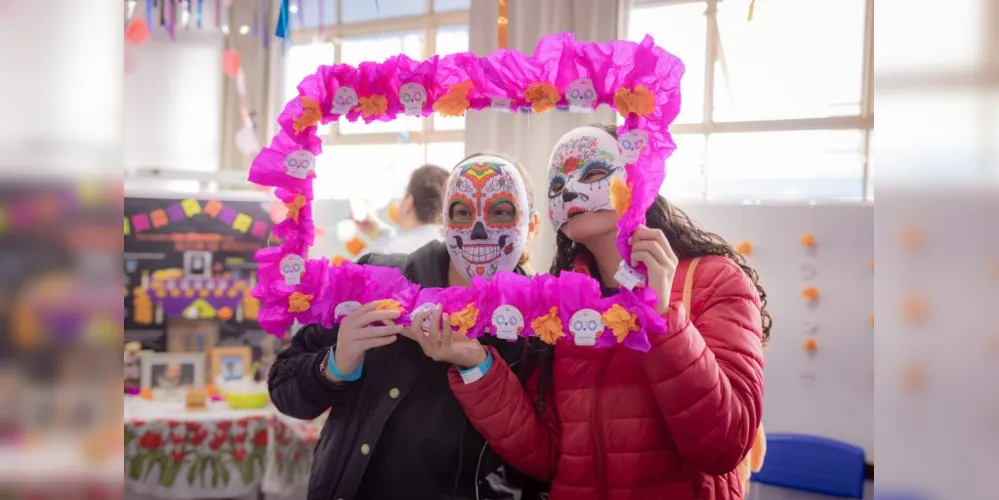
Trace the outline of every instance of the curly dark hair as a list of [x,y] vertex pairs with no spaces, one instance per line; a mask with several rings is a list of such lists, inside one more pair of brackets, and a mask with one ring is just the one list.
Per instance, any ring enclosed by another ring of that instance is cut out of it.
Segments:
[[[713,255],[725,257],[736,263],[753,283],[757,290],[761,303],[762,337],[764,345],[769,341],[772,319],[766,308],[767,302],[767,293],[760,283],[758,273],[747,264],[745,258],[720,236],[702,229],[684,212],[658,194],[656,199],[646,213],[646,226],[663,232],[667,240],[679,259],[685,259]],[[574,242],[560,230],[557,232],[555,254],[550,270],[551,274],[557,276],[563,271],[573,269],[573,265],[577,258],[584,257],[589,265],[592,274],[596,276],[597,271],[592,253],[585,246]],[[538,383],[539,401],[535,402],[539,412],[543,412],[545,387],[549,385],[546,381],[551,369],[551,351],[548,347],[537,342],[533,342],[526,347],[536,354],[527,358],[531,366],[541,368]],[[593,126],[606,131],[616,138],[616,127],[598,124]]]

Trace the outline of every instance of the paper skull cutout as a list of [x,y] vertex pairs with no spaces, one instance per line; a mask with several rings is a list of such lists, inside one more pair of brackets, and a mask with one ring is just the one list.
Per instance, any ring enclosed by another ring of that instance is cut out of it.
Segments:
[[569,330],[572,334],[576,345],[583,346],[594,346],[597,337],[604,329],[601,316],[596,310],[590,309],[583,309],[576,312],[571,316],[570,321]]
[[642,151],[645,147],[648,141],[648,135],[645,131],[638,129],[632,129],[620,136],[618,140],[621,155],[626,164],[632,164],[637,161]]
[[513,100],[505,98],[491,98],[490,104],[490,108],[494,110],[502,111],[511,113],[515,111],[512,108],[513,104]]
[[565,95],[569,103],[569,111],[576,113],[589,113],[593,111],[595,100],[596,102],[596,93],[592,81],[587,78],[579,78],[572,82],[566,91]]
[[334,319],[337,321],[341,320],[343,317],[351,313],[361,307],[360,303],[356,301],[345,301],[337,305],[334,310]]
[[[436,304],[427,302],[421,305],[413,310],[410,315],[410,321],[413,321],[417,315],[425,312],[430,313],[436,306]],[[421,321],[421,330],[429,333],[431,324],[431,314],[429,314]]]
[[347,113],[357,105],[359,101],[356,92],[353,88],[343,86],[338,88],[334,95],[331,111],[332,114],[342,115]]
[[512,340],[518,338],[523,329],[525,323],[524,318],[520,311],[516,307],[509,305],[502,305],[497,307],[492,316],[492,323],[497,337],[501,339]]
[[300,285],[301,281],[301,277],[305,269],[305,261],[300,255],[294,254],[289,254],[282,258],[280,262],[280,270],[281,274],[284,278],[284,284],[290,286]]
[[412,116],[421,117],[423,113],[423,107],[427,100],[427,92],[424,86],[415,82],[409,82],[400,87],[399,97],[404,107],[405,115]]
[[624,262],[625,261],[621,261],[614,276],[617,281],[623,286],[629,290],[631,290],[640,285],[644,285],[645,281],[645,277],[640,272]]
[[289,154],[285,157],[284,164],[286,174],[297,179],[307,179],[309,172],[315,167],[315,156],[310,152],[306,150],[297,150]]

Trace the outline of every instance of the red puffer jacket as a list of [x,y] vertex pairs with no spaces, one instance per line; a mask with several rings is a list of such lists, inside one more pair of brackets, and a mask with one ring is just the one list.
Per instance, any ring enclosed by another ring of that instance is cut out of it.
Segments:
[[742,485],[735,470],[751,448],[762,414],[763,376],[760,305],[756,289],[737,265],[724,257],[704,257],[696,268],[691,295],[692,323],[681,302],[684,279],[689,261],[680,262],[672,289],[668,335],[650,335],[651,350],[644,354],[619,346],[608,349],[578,347],[569,342],[558,343],[554,351],[553,374],[554,398],[548,398],[542,418],[535,409],[534,381],[528,381],[526,393],[514,374],[494,352],[494,365],[482,379],[466,385],[452,369],[450,386],[475,427],[485,436],[492,448],[514,467],[537,478],[552,481],[551,500],[642,500],[742,500]]

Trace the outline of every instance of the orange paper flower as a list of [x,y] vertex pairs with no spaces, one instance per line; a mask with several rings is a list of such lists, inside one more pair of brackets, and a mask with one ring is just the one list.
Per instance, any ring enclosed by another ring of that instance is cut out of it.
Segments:
[[450,86],[447,92],[436,101],[432,106],[434,111],[439,113],[445,117],[459,117],[464,115],[470,105],[467,96],[473,85],[472,82],[466,81]]
[[376,311],[381,311],[385,310],[392,311],[402,311],[402,306],[398,301],[390,299],[387,299],[379,301],[376,307]]
[[307,311],[310,307],[310,303],[313,298],[313,295],[304,294],[300,292],[293,292],[289,297],[289,301],[288,312],[302,312]]
[[901,235],[902,245],[906,248],[912,250],[917,250],[923,247],[925,240],[924,232],[919,227],[908,227],[903,230]]
[[367,118],[383,115],[387,110],[388,102],[385,96],[377,94],[375,94],[369,97],[359,97],[359,105],[362,117]]
[[397,224],[399,221],[399,204],[393,203],[387,206],[387,214],[390,221]]
[[655,97],[647,88],[642,85],[637,85],[633,91],[627,88],[619,88],[614,95],[614,104],[620,114],[625,117],[632,113],[641,116],[645,116],[654,112],[655,106]]
[[330,263],[331,267],[335,267],[341,265],[344,261],[348,260],[346,258],[340,255],[335,255],[331,258]]
[[803,342],[802,347],[805,351],[810,352],[814,352],[817,348],[817,342],[814,337],[809,337]]
[[744,256],[752,255],[753,251],[753,246],[752,242],[748,240],[744,240],[736,245],[735,250],[740,254]]
[[907,298],[903,305],[903,311],[905,318],[911,321],[918,321],[924,319],[927,314],[928,308],[926,300],[921,297],[915,296]]
[[534,83],[529,85],[525,92],[525,99],[531,104],[532,110],[536,113],[541,113],[553,110],[561,97],[556,87],[550,83],[544,82]]
[[345,247],[349,254],[353,256],[357,256],[366,248],[366,244],[360,238],[354,237],[349,240],[345,243]]
[[232,319],[233,315],[233,310],[229,307],[221,307],[217,313],[218,319],[224,322]]
[[817,301],[819,298],[819,291],[817,287],[813,286],[810,286],[803,289],[801,294],[804,299],[808,301]]
[[610,202],[615,211],[619,216],[623,216],[627,211],[631,204],[632,194],[632,188],[625,182],[616,177],[612,179],[610,187]]
[[804,246],[809,248],[814,247],[816,243],[816,239],[814,235],[810,234],[806,234],[799,239],[799,242]]
[[561,338],[565,337],[561,320],[558,315],[558,308],[553,306],[548,313],[531,321],[531,325],[535,333],[543,342],[553,345]]
[[287,208],[286,217],[292,219],[297,222],[300,214],[301,209],[305,206],[306,200],[303,195],[296,195],[293,201],[284,205]]
[[616,338],[618,343],[622,342],[631,332],[640,330],[637,324],[637,316],[629,312],[618,304],[615,304],[601,315],[604,324],[609,327]]
[[293,127],[295,133],[299,134],[306,129],[319,123],[322,117],[322,112],[319,103],[307,97],[304,96],[299,99],[303,109],[301,115],[294,120]]
[[479,310],[472,304],[468,304],[465,308],[449,316],[449,321],[452,327],[456,327],[461,335],[466,335],[469,329],[473,327],[477,319]]

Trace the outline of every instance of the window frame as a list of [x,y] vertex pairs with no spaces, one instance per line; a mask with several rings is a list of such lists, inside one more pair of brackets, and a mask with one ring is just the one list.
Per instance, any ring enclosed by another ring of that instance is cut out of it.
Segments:
[[[329,64],[341,62],[342,39],[369,36],[390,35],[394,32],[419,31],[423,32],[423,59],[429,59],[436,51],[436,36],[439,29],[460,26],[469,27],[470,10],[434,12],[434,0],[423,0],[427,6],[424,14],[350,23],[343,23],[342,8],[344,0],[335,1],[337,23],[320,27],[295,29],[289,33],[289,45],[304,45],[312,43],[331,43],[334,48],[334,58]],[[353,134],[341,134],[339,121],[329,124],[330,132],[320,136],[324,144],[357,145],[399,144],[400,132]],[[420,130],[408,132],[406,143],[419,144],[465,142],[465,130],[436,130],[434,126],[435,118],[433,114],[422,121]],[[424,156],[428,150],[424,145]],[[279,85],[283,87],[283,78]],[[283,95],[284,88],[278,95]]]
[[718,4],[724,0],[626,0],[628,10],[624,18],[624,28],[623,35],[627,38],[631,16],[637,11],[658,7],[681,5],[687,3],[704,3],[706,7],[705,17],[706,31],[703,119],[700,123],[672,124],[669,131],[675,136],[690,135],[700,135],[704,137],[704,148],[702,152],[701,175],[704,179],[699,201],[708,201],[708,178],[711,169],[710,158],[711,139],[713,135],[736,133],[853,130],[861,131],[862,186],[860,203],[870,202],[873,198],[870,179],[871,153],[871,137],[874,126],[874,53],[874,0],[865,0],[864,39],[863,44],[860,113],[855,115],[827,117],[734,121],[718,122],[714,120],[715,110],[716,67],[720,56],[720,32],[718,24]]

